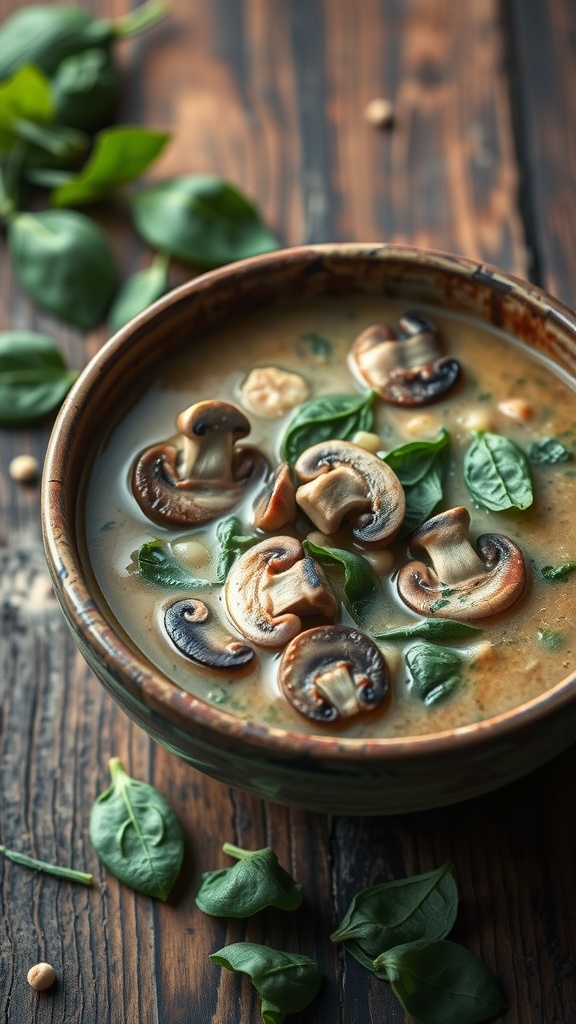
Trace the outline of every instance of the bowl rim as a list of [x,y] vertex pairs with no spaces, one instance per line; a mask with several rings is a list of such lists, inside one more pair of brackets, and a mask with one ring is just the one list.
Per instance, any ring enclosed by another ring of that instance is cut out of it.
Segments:
[[[576,672],[564,677],[543,693],[498,715],[440,732],[405,736],[367,737],[338,736],[329,726],[326,734],[300,732],[243,719],[182,689],[143,654],[127,644],[107,617],[89,589],[76,539],[77,523],[64,532],[61,525],[67,521],[65,455],[74,441],[74,418],[81,410],[95,384],[130,338],[169,308],[201,290],[217,288],[249,267],[264,273],[270,266],[316,260],[320,257],[347,261],[359,256],[406,261],[448,270],[464,278],[478,274],[497,283],[538,313],[552,319],[576,337],[576,313],[541,288],[485,262],[432,249],[386,243],[335,242],[295,246],[248,258],[201,274],[168,292],[114,334],[88,362],[62,405],[49,439],[42,480],[41,521],[47,560],[57,597],[76,639],[74,619],[81,623],[80,631],[97,664],[112,663],[123,682],[131,681],[126,693],[128,699],[173,718],[175,706],[184,732],[187,722],[209,734],[233,737],[268,753],[325,760],[353,760],[369,757],[370,761],[410,761],[428,755],[453,754],[459,747],[475,748],[489,738],[514,741],[518,733],[529,727],[543,726],[548,717],[572,702],[576,689]],[[99,677],[116,699],[119,694]]]

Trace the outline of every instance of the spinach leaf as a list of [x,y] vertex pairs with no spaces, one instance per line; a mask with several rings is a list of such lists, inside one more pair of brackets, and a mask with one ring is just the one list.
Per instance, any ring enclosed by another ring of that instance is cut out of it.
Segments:
[[261,1017],[264,1024],[283,1024],[286,1015],[300,1012],[305,1009],[318,993],[322,980],[322,974],[317,964],[306,956],[275,950],[259,944],[247,942],[237,942],[224,947],[209,956],[213,962],[226,969],[247,974],[256,990],[262,998]]
[[450,695],[460,684],[462,680],[463,658],[454,651],[424,642],[409,648],[405,655],[407,665],[412,677],[412,692],[426,704],[430,705]]
[[381,954],[374,962],[374,969],[378,976],[390,981],[393,991],[406,1011],[423,1024],[475,1024],[493,1017],[508,1007],[495,976],[479,957],[455,943],[444,939],[433,941],[424,939],[397,946]]
[[83,214],[72,211],[47,210],[36,214],[24,213],[15,215],[9,223],[8,246],[15,273],[21,285],[36,302],[64,320],[88,330],[101,320],[110,304],[116,285],[116,268],[112,252],[105,235],[97,225]]
[[194,576],[184,565],[176,559],[172,553],[169,543],[156,539],[141,546],[137,554],[137,569],[140,576],[152,583],[160,586],[172,588],[191,588],[209,586],[213,586],[214,582]]
[[224,583],[231,568],[242,553],[258,542],[259,538],[256,534],[243,534],[241,521],[235,516],[230,516],[218,524],[216,534],[219,547],[219,556],[216,575],[218,583]]
[[546,580],[551,581],[565,580],[576,568],[576,560],[572,560],[557,566],[546,565],[540,570],[541,574]]
[[533,491],[529,463],[522,450],[511,440],[501,435],[480,431],[475,433],[474,439],[464,456],[464,480],[475,502],[484,509],[495,511],[501,511],[512,508],[525,509],[533,503]]
[[153,786],[133,779],[125,772],[119,758],[112,758],[109,763],[112,783],[94,802],[90,817],[90,839],[99,859],[114,876],[133,889],[144,894],[166,900],[179,873],[183,857],[184,845],[182,828],[175,813],[167,801]]
[[416,529],[429,518],[443,497],[443,468],[437,465],[433,465],[425,477],[413,484],[404,486],[406,505],[405,513],[399,536],[405,537]]
[[442,939],[450,932],[456,918],[458,895],[450,864],[445,864],[438,870],[365,888],[355,896],[341,924],[331,937],[333,942],[342,942],[347,950],[366,968],[373,971],[373,962],[382,951],[418,939]]
[[374,608],[376,602],[383,597],[376,573],[368,560],[361,555],[342,549],[321,546],[305,539],[302,544],[306,554],[320,561],[322,565],[340,565],[344,571],[344,593],[346,606],[357,623],[361,624]]
[[21,119],[42,124],[50,123],[54,116],[54,105],[49,81],[37,68],[29,66],[20,69],[7,81],[0,84],[0,151],[9,152],[19,135],[14,123]]
[[403,486],[411,487],[423,480],[434,466],[438,464],[439,456],[444,455],[449,444],[449,433],[445,428],[441,428],[437,438],[431,441],[415,441],[404,444],[392,450],[384,457],[384,461],[393,469]]
[[52,91],[56,108],[55,118],[58,123],[92,133],[107,124],[112,119],[120,96],[121,80],[119,71],[110,49],[103,47],[93,47],[82,52],[70,55],[59,64],[51,81]]
[[84,134],[74,129],[63,126],[53,126],[41,125],[29,120],[21,118],[14,122],[14,130],[19,140],[27,144],[23,162],[23,167],[27,180],[33,180],[35,166],[40,165],[47,160],[46,154],[61,163],[67,163],[73,160],[87,148],[87,139]]
[[139,177],[158,156],[170,138],[170,133],[129,126],[114,126],[99,133],[87,164],[72,180],[56,189],[51,198],[52,205],[60,207],[83,205],[95,202],[111,195],[120,186]]
[[359,431],[371,431],[374,420],[373,408],[376,392],[372,391],[364,395],[331,394],[314,398],[302,404],[288,426],[281,445],[282,457],[290,463],[294,463],[300,454],[309,447],[317,443],[334,439],[349,440]]
[[544,438],[531,443],[527,447],[527,453],[531,462],[537,465],[552,465],[570,460],[572,456],[569,450],[560,442],[553,438]]
[[456,639],[474,636],[483,631],[479,628],[457,620],[426,618],[420,621],[404,627],[399,627],[372,635],[375,640],[401,640],[413,637],[438,640],[443,639]]
[[92,874],[86,873],[52,864],[35,858],[28,855],[11,850],[0,844],[0,853],[4,855],[9,860],[19,865],[38,871],[56,876],[72,882],[78,882],[82,884],[90,886],[93,880]]
[[32,422],[52,411],[60,405],[78,375],[77,371],[67,369],[65,362],[59,350],[51,340],[39,334],[26,331],[0,332],[0,424],[11,425]]
[[168,275],[169,257],[164,254],[159,253],[150,266],[135,273],[125,281],[115,298],[108,316],[108,326],[112,334],[116,332],[134,317],[145,309],[164,294],[168,287]]
[[231,185],[217,177],[199,176],[187,176],[147,187],[138,192],[131,200],[133,218],[137,230],[145,241],[154,248],[201,267],[212,268],[247,257],[272,251],[279,247],[279,242],[262,221],[255,206]]
[[206,914],[222,917],[246,918],[269,906],[285,910],[294,910],[302,903],[302,886],[294,882],[290,875],[279,865],[276,854],[269,848],[252,851],[246,851],[226,842],[223,847],[223,852],[238,860],[234,867],[203,873],[200,889],[196,897],[196,905]]
[[539,642],[549,649],[554,651],[561,650],[565,645],[566,641],[566,637],[561,631],[557,631],[545,629],[539,629],[537,635]]

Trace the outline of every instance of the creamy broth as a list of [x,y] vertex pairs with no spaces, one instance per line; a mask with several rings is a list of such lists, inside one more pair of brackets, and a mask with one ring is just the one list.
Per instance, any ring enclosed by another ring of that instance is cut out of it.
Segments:
[[[201,597],[215,610],[228,632],[240,635],[226,615],[220,588],[164,589],[143,580],[135,569],[138,548],[156,538],[171,541],[173,553],[198,576],[214,580],[217,560],[216,522],[193,530],[166,529],[147,520],[132,495],[129,478],[135,458],[145,447],[175,436],[175,415],[196,401],[217,398],[242,408],[240,387],[252,367],[272,365],[303,375],[313,396],[336,393],[362,394],[363,389],[349,369],[348,357],[353,340],[369,324],[383,320],[396,325],[404,306],[367,297],[356,300],[319,299],[291,308],[270,309],[192,340],[189,351],[164,366],[161,374],[132,406],[107,439],[92,468],[86,496],[86,532],[89,557],[104,598],[123,631],[146,657],[181,687],[241,718],[298,731],[361,737],[427,734],[485,719],[533,698],[575,669],[576,574],[555,583],[542,578],[540,568],[576,559],[575,497],[576,459],[552,465],[531,465],[535,503],[525,511],[488,512],[474,505],[463,479],[462,460],[475,429],[485,429],[512,439],[525,451],[528,444],[546,437],[558,438],[570,451],[576,450],[576,403],[572,382],[557,369],[519,343],[476,322],[422,307],[439,328],[442,350],[461,362],[461,381],[443,400],[419,409],[398,408],[377,400],[374,431],[379,434],[383,453],[413,440],[433,440],[443,426],[450,432],[450,456],[444,480],[444,498],[435,511],[464,504],[470,513],[472,542],[482,533],[503,534],[517,543],[524,554],[530,577],[523,597],[506,612],[474,623],[483,631],[472,639],[439,642],[465,656],[463,681],[454,694],[428,707],[411,692],[403,653],[415,640],[381,645],[391,674],[391,697],[379,710],[328,727],[309,721],[294,709],[279,690],[275,675],[281,653],[257,649],[252,664],[233,673],[201,668],[176,650],[163,630],[163,611],[176,600]],[[390,544],[393,568],[380,577],[386,599],[384,609],[370,625],[377,632],[418,621],[396,594],[395,576],[408,559],[406,538]],[[261,448],[273,466],[278,465],[281,438],[294,413],[275,419],[262,419],[247,411],[253,430],[243,443]],[[510,399],[521,399],[533,413],[525,421],[509,416],[500,406]],[[234,512],[250,528],[255,492],[253,488]],[[343,529],[330,543],[365,553],[351,543],[351,532]],[[304,537],[316,529],[298,519],[298,528],[279,531]],[[344,607],[336,621],[353,624]]]

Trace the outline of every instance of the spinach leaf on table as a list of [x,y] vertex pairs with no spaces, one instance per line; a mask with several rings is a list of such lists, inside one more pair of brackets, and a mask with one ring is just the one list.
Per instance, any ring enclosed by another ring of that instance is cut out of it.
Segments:
[[213,962],[226,969],[247,974],[261,998],[261,1017],[264,1024],[283,1024],[286,1016],[304,1010],[317,995],[322,982],[322,974],[317,964],[307,956],[276,950],[256,943],[246,942],[237,942],[224,947],[209,956]]
[[55,104],[55,119],[58,123],[87,132],[93,133],[111,121],[120,98],[121,86],[121,78],[119,69],[109,47],[92,47],[79,53],[71,54],[59,64],[51,80],[52,93]]
[[388,949],[418,939],[430,940],[444,938],[453,926],[457,914],[458,895],[450,864],[445,864],[437,870],[403,879],[372,886],[361,891],[354,898],[343,920],[331,937],[333,942],[343,943],[346,949],[367,969],[374,971],[373,962],[379,954]]
[[0,853],[12,862],[36,871],[40,871],[69,881],[76,882],[90,886],[94,880],[92,874],[87,873],[53,864],[7,848],[0,843]]
[[314,444],[335,439],[350,441],[357,431],[371,431],[374,421],[374,413],[373,409],[376,392],[371,391],[367,394],[361,395],[333,394],[316,397],[302,404],[288,425],[281,445],[282,457],[291,464],[295,462],[299,455]]
[[222,917],[245,918],[257,913],[264,908],[270,906],[285,910],[294,910],[302,903],[302,889],[279,864],[276,854],[269,848],[252,851],[243,850],[229,843],[224,843],[223,852],[237,859],[237,863],[232,867],[204,873],[200,889],[196,897],[196,905],[206,914]]
[[100,132],[97,136],[93,149],[87,162],[80,172],[55,190],[51,196],[51,205],[59,207],[86,205],[110,196],[121,186],[139,177],[159,155],[170,138],[170,133],[131,126],[114,126]]
[[513,508],[524,510],[533,503],[533,490],[529,463],[523,451],[511,440],[501,435],[481,431],[477,431],[474,436],[472,443],[465,453],[463,466],[465,482],[475,502],[481,507],[490,511],[502,511]]
[[112,758],[109,763],[112,783],[94,802],[90,817],[90,839],[99,859],[114,876],[134,890],[165,901],[179,873],[183,857],[184,847],[182,827],[173,809],[162,795],[151,785],[133,779],[125,772],[119,758]]
[[48,124],[53,120],[55,111],[53,99],[49,81],[37,68],[29,66],[22,68],[6,81],[0,84],[0,152],[7,152],[12,148],[19,136],[16,125],[19,120]]
[[269,252],[279,248],[279,242],[262,220],[255,206],[233,186],[218,177],[200,176],[185,176],[143,188],[130,199],[135,227],[143,239],[154,248],[200,267],[213,268],[247,257]]
[[412,678],[412,692],[426,704],[430,705],[448,696],[461,684],[464,661],[463,657],[455,651],[432,644],[423,642],[409,648],[405,655],[407,666]]
[[78,376],[78,371],[68,369],[60,351],[50,339],[34,332],[24,331],[0,332],[0,423],[7,425],[23,424],[35,421],[58,407]]
[[445,939],[431,941],[425,938],[386,950],[375,959],[373,967],[378,976],[389,981],[395,994],[404,1008],[422,1024],[473,1024],[490,1019],[508,1008],[497,980],[492,972],[480,958],[460,945]]
[[168,275],[169,257],[164,254],[159,253],[150,266],[136,272],[127,279],[121,287],[115,297],[108,315],[108,327],[112,334],[116,332],[165,293],[168,287]]
[[8,224],[8,247],[14,270],[21,285],[36,302],[65,321],[86,329],[91,328],[102,319],[111,302],[117,283],[116,265],[108,240],[100,228],[84,214],[68,210],[49,210],[36,213],[15,214]]

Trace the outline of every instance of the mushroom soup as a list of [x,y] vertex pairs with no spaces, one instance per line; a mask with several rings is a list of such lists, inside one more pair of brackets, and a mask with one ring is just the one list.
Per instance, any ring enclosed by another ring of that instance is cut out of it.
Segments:
[[396,736],[432,733],[494,716],[541,693],[576,668],[572,633],[576,610],[576,537],[572,527],[576,472],[576,405],[572,382],[543,358],[512,339],[471,320],[434,309],[406,310],[400,305],[367,297],[356,300],[323,299],[264,311],[195,339],[188,353],[165,365],[162,373],[124,414],[95,460],[86,492],[86,530],[89,558],[101,592],[127,638],[178,685],[242,718],[304,732],[335,732],[350,736]]

